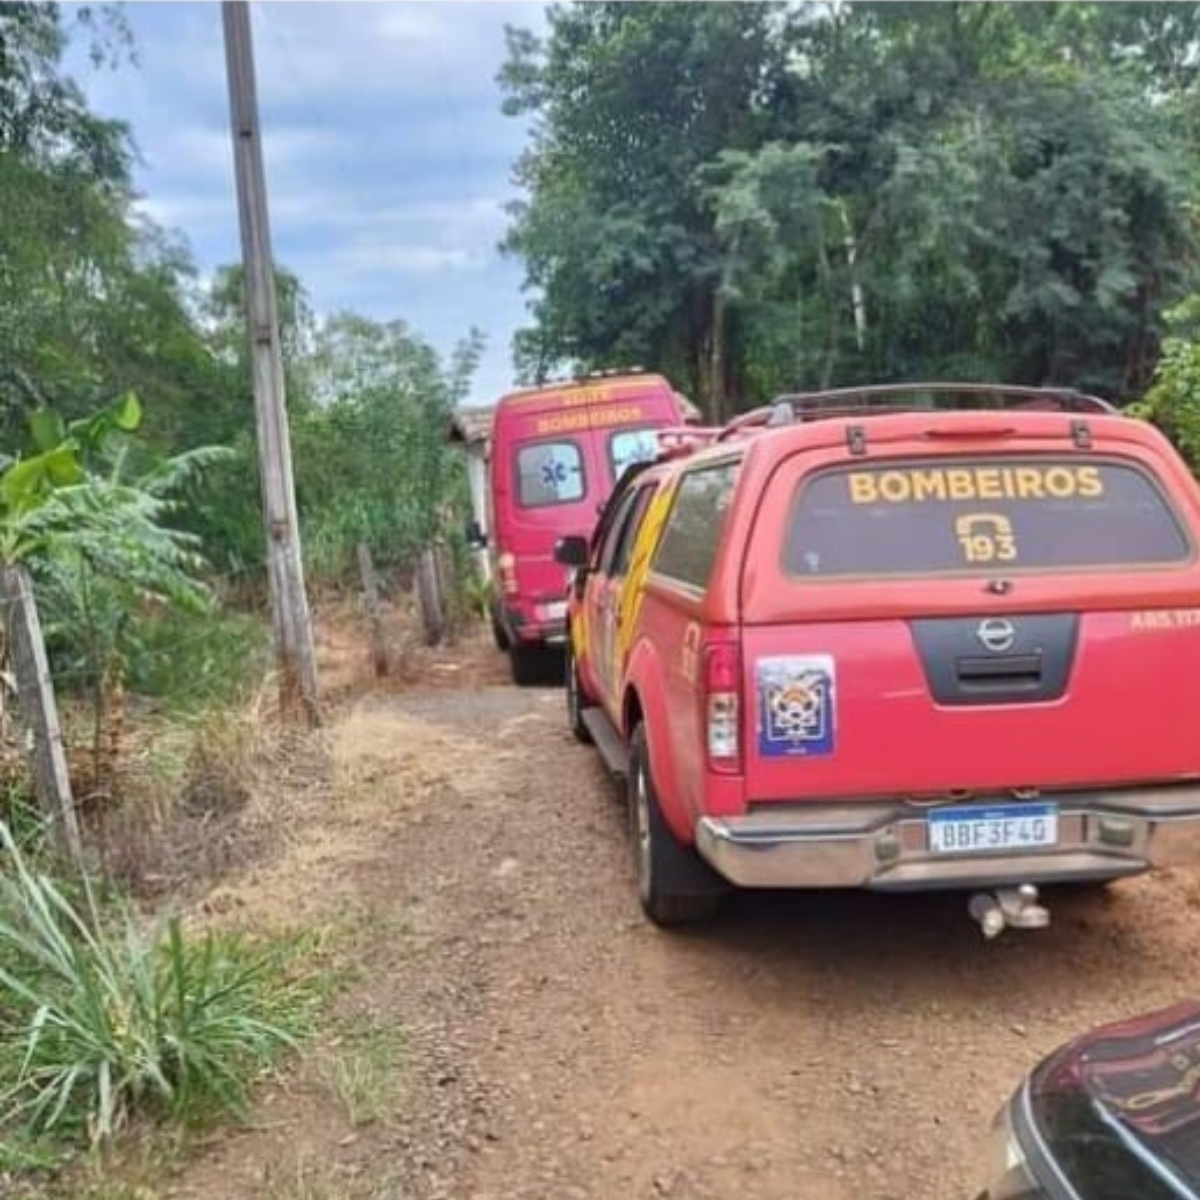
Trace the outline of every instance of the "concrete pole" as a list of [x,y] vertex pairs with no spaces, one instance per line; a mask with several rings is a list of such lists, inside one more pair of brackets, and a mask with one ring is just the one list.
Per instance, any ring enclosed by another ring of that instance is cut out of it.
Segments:
[[293,478],[273,260],[271,248],[248,2],[224,2],[222,6],[232,131],[256,417],[272,623],[280,680],[281,711],[287,719],[306,719],[311,726],[320,723],[313,640],[305,587]]

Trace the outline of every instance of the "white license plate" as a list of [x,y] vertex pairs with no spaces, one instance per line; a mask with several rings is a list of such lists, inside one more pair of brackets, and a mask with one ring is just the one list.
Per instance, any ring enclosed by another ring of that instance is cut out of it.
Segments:
[[1054,804],[1020,804],[989,807],[962,807],[941,809],[930,813],[928,819],[929,850],[941,854],[976,854],[999,850],[1030,849],[1056,845],[1058,838],[1058,809]]
[[566,600],[547,603],[538,607],[540,619],[544,621],[559,621],[565,619],[567,611],[567,603]]

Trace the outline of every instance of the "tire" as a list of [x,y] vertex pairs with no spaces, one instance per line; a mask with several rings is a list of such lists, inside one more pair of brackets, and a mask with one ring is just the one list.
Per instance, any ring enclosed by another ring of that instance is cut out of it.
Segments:
[[510,649],[510,639],[494,609],[491,610],[490,617],[491,629],[495,644],[499,651],[506,652]]
[[583,744],[590,744],[593,740],[583,719],[583,711],[594,706],[583,693],[579,677],[577,661],[568,635],[568,641],[564,652],[565,664],[564,677],[568,723],[574,737]]
[[631,830],[639,899],[646,916],[657,926],[669,927],[706,921],[714,915],[725,885],[694,851],[678,842],[663,818],[654,787],[644,725],[638,725],[632,739],[628,791]]
[[542,681],[545,661],[543,647],[513,642],[508,645],[511,678],[517,686],[531,686]]

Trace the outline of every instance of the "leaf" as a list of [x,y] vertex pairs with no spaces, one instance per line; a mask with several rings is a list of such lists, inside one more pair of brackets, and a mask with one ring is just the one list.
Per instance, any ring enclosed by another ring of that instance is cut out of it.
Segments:
[[34,442],[38,451],[49,451],[61,444],[67,436],[66,426],[60,414],[49,408],[41,408],[30,413],[28,419]]
[[54,449],[14,463],[0,477],[0,500],[10,513],[19,513],[28,509],[52,486],[64,486],[81,482],[84,477],[74,442],[66,442]]
[[131,391],[125,393],[112,403],[90,416],[70,423],[67,431],[78,440],[85,451],[94,452],[101,450],[113,433],[134,433],[140,425],[142,414],[141,405],[135,393]]
[[78,458],[77,449],[73,443],[67,442],[44,454],[46,476],[55,487],[75,485],[83,481],[85,475]]
[[142,417],[142,407],[135,392],[129,391],[119,398],[109,410],[112,414],[115,425],[125,432],[135,432],[140,425]]

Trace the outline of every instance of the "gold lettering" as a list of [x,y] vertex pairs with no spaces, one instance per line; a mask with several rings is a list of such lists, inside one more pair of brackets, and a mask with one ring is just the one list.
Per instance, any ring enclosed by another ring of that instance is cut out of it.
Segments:
[[1017,497],[1021,499],[1043,499],[1043,488],[1042,473],[1036,468],[1024,467],[1016,469],[1015,473],[1017,485]]
[[562,396],[562,403],[564,407],[584,406],[605,403],[609,398],[609,393],[604,387],[581,387]]
[[[976,500],[1047,500],[1094,499],[1104,496],[1105,478],[1098,467],[1056,464],[1046,466],[1026,465],[1010,467],[989,466],[909,469],[891,468],[875,472],[861,471],[848,473],[850,500],[856,504],[905,504],[932,501],[966,502]],[[628,419],[622,409],[612,409],[613,417],[596,418],[593,423],[616,423]]]
[[1103,495],[1104,491],[1103,480],[1098,469],[1093,466],[1085,466],[1077,469],[1076,474],[1078,486],[1078,495],[1083,498],[1097,498]]
[[638,422],[645,419],[644,409],[641,405],[628,404],[619,406],[607,406],[589,410],[569,411],[538,417],[535,426],[535,432],[540,435],[570,432]]
[[1047,470],[1044,474],[1044,482],[1046,489],[1052,497],[1059,499],[1068,499],[1074,496],[1076,491],[1076,479],[1074,474],[1070,469],[1063,467],[1055,467]]
[[908,479],[904,473],[896,471],[886,471],[879,476],[878,483],[879,493],[884,500],[893,503],[905,503],[911,499],[911,489]]
[[950,498],[954,500],[966,501],[974,498],[975,492],[972,474],[968,469],[957,469],[946,472]]
[[944,473],[936,470],[912,471],[913,493],[911,498],[915,501],[923,501],[929,499],[946,500],[946,482]]
[[1000,472],[995,468],[981,468],[976,471],[976,478],[977,498],[982,499],[1000,499],[1004,497],[1001,485]]
[[851,502],[857,504],[870,504],[875,502],[877,497],[876,480],[874,476],[866,473],[852,473],[847,476],[849,486]]

